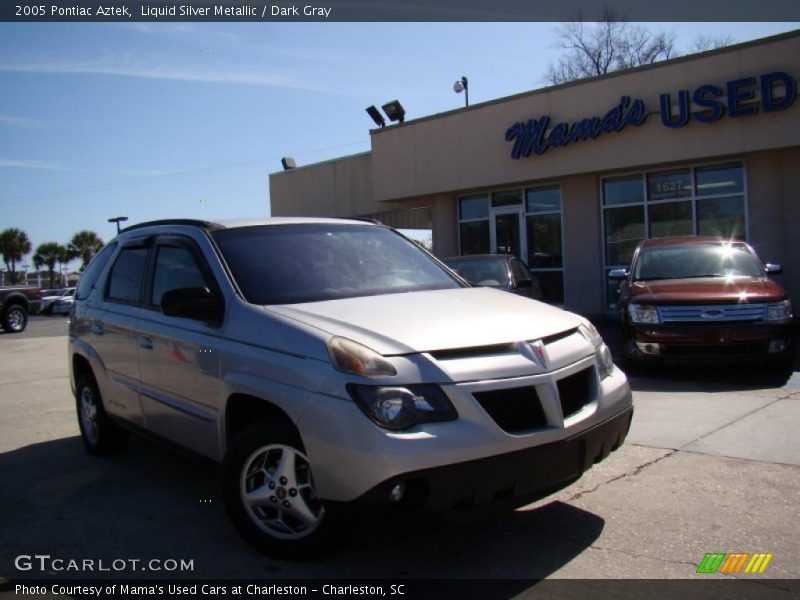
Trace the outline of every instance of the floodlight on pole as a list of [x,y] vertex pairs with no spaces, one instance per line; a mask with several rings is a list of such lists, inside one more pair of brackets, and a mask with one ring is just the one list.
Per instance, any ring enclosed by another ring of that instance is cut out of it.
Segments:
[[401,125],[404,121],[405,113],[404,109],[398,100],[394,100],[383,105],[382,108],[387,117],[393,122],[399,122]]
[[461,78],[454,83],[453,88],[454,92],[458,93],[465,92],[465,106],[468,107],[469,103],[468,80],[466,76],[462,76]]
[[366,111],[375,123],[377,125],[381,128],[385,128],[386,124],[385,120],[378,110],[373,104],[365,109]]

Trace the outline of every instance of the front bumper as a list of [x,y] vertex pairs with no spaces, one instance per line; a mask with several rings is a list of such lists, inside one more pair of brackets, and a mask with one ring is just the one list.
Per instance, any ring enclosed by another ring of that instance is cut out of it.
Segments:
[[[785,359],[794,352],[794,326],[790,321],[781,323],[739,323],[733,322],[707,323],[675,323],[655,325],[642,325],[628,324],[625,342],[627,355],[639,359],[651,360],[721,362],[739,361],[744,362]],[[785,345],[780,351],[770,352],[770,344],[781,340]],[[648,350],[647,345],[657,345],[658,352]]]
[[510,453],[439,467],[406,473],[383,482],[362,496],[358,501],[374,505],[387,504],[392,489],[399,485],[404,486],[405,496],[395,504],[402,509],[421,509],[437,512],[455,508],[469,507],[499,501],[523,500],[527,503],[552,493],[574,481],[593,465],[602,461],[613,451],[621,446],[629,430],[634,408],[630,406],[613,417],[567,439]]

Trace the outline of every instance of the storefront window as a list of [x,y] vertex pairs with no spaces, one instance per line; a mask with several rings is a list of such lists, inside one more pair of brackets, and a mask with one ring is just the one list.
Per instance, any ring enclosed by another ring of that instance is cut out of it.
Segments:
[[528,244],[528,262],[532,268],[563,268],[561,229],[561,217],[560,213],[541,215],[528,215],[526,219]]
[[488,219],[486,220],[460,223],[461,255],[482,254],[490,253],[489,223]]
[[528,262],[539,282],[543,300],[550,303],[563,304],[564,300],[562,240],[561,217],[561,200],[560,187],[556,185],[526,189],[526,229]]
[[688,235],[692,235],[693,231],[692,205],[691,201],[682,201],[680,202],[671,202],[654,204],[649,207],[649,223],[650,237],[654,238],[663,237]]
[[697,196],[707,196],[739,193],[743,193],[743,174],[741,165],[724,165],[726,166],[705,167],[696,169],[697,191]]
[[625,265],[629,264],[636,246],[645,236],[644,206],[632,206],[628,207],[608,209],[605,212],[606,260],[606,265]]
[[460,220],[468,220],[485,218],[489,219],[489,207],[488,196],[483,195],[463,197],[459,199],[459,212]]
[[683,198],[691,197],[692,193],[691,174],[689,169],[651,174],[647,175],[648,201],[656,201]]
[[485,194],[470,196],[466,196],[459,199],[459,217],[460,251],[461,255],[480,254],[488,253],[490,244],[489,235],[489,196]]
[[641,175],[637,175],[618,178],[608,179],[603,182],[603,202],[607,206],[626,204],[640,203],[644,201],[644,189]]
[[551,187],[533,188],[526,190],[526,212],[530,213],[549,212],[561,212],[561,201],[560,190],[558,186],[549,186]]
[[702,199],[697,199],[697,212],[698,234],[718,236],[730,239],[745,239],[744,199],[742,195],[729,197]]
[[[605,231],[605,269],[607,274],[610,269],[629,266],[636,246],[641,239],[697,234],[744,240],[746,236],[746,219],[743,168],[741,164],[725,164],[671,170],[607,179],[603,181],[603,207]],[[617,307],[619,282],[608,280],[606,286],[607,306],[612,310]]]
[[543,301],[554,304],[564,304],[564,299],[563,271],[556,271],[538,271],[534,270],[541,292]]
[[522,203],[522,190],[516,189],[518,190],[509,190],[492,193],[492,206],[495,207],[517,205]]

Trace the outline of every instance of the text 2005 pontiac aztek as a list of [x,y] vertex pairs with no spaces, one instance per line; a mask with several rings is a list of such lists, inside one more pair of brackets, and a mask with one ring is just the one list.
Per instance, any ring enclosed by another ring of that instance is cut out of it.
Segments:
[[130,430],[157,436],[223,463],[223,497],[236,528],[251,543],[276,555],[299,556],[318,549],[336,519],[353,511],[339,510],[353,502],[381,503],[407,510],[441,510],[505,499],[530,500],[566,485],[623,443],[632,417],[631,389],[595,328],[586,319],[527,298],[470,285],[396,231],[374,223],[331,219],[273,219],[259,222],[214,223],[185,220],[151,222],[127,228],[96,257],[83,276],[76,292],[69,334],[69,361],[82,438],[90,452],[100,454],[121,449]]

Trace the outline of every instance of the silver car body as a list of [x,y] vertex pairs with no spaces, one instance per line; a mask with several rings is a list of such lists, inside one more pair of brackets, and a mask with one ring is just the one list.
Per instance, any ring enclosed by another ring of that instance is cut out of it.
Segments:
[[[465,288],[384,295],[288,305],[257,306],[244,301],[208,234],[199,227],[175,224],[140,228],[121,233],[112,256],[86,299],[74,302],[68,346],[72,366],[79,355],[90,363],[110,417],[163,437],[219,462],[226,454],[226,406],[236,394],[244,394],[276,405],[296,424],[314,471],[318,495],[327,500],[354,501],[380,483],[402,474],[505,454],[573,438],[632,409],[627,377],[616,367],[601,381],[595,346],[580,329],[586,319],[530,299],[487,288]],[[187,236],[199,246],[224,297],[225,319],[215,327],[195,320],[167,316],[158,310],[105,300],[105,280],[121,246],[132,239],[161,234]],[[347,392],[347,383],[394,384],[439,383],[459,415],[454,421],[419,424],[406,432],[382,429],[366,417]],[[546,426],[523,434],[507,434],[475,400],[474,393],[535,385],[547,420]],[[367,346],[387,358],[398,372],[394,377],[360,377],[334,369],[326,345],[332,336],[341,336]],[[589,398],[581,410],[565,419],[559,401],[558,380],[589,367],[593,375]],[[270,219],[262,222],[232,223],[228,227],[262,224],[347,222],[372,227],[376,225],[354,221],[314,219]],[[498,344],[509,347],[498,354]]]

